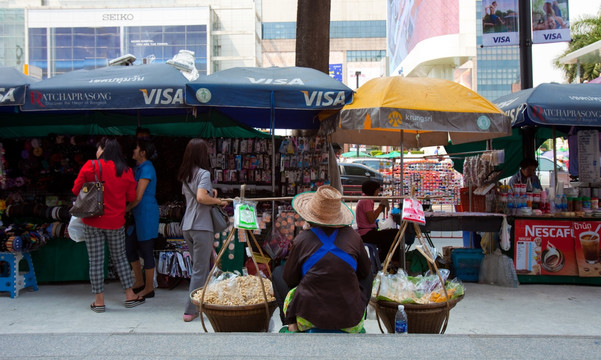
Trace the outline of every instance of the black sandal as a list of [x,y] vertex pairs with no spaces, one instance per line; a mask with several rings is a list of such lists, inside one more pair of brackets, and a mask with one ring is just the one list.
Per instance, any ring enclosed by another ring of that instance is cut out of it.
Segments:
[[131,308],[135,307],[144,303],[145,301],[144,297],[142,297],[138,296],[138,298],[133,300],[126,300],[125,303],[125,307],[127,308]]
[[95,312],[97,313],[101,313],[105,312],[106,308],[105,305],[97,305],[94,303],[93,302],[90,306],[90,309]]

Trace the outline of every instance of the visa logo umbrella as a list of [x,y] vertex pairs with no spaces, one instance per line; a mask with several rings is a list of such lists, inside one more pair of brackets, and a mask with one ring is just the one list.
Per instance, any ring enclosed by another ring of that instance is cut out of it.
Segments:
[[215,73],[188,83],[186,87],[186,105],[216,109],[239,122],[255,128],[304,129],[319,129],[319,122],[316,118],[318,113],[323,110],[338,110],[352,101],[353,91],[341,82],[318,70],[302,67],[270,67],[266,68],[244,67],[236,67]]
[[23,111],[54,110],[110,110],[135,109],[186,108],[184,101],[185,84],[188,80],[180,71],[170,65],[162,63],[153,63],[144,65],[132,66],[113,66],[89,70],[78,70],[55,76],[36,83],[29,87],[26,101],[21,107]]
[[512,128],[530,125],[550,127],[554,126],[563,131],[567,131],[571,127],[588,127],[601,125],[601,84],[573,84],[543,83],[535,87],[519,91],[496,99],[494,103],[512,118]]
[[392,76],[372,79],[359,88],[354,96],[354,101],[340,109],[338,127],[332,135],[332,141],[342,143],[355,143],[373,145],[403,145],[407,147],[421,147],[448,144],[449,138],[453,144],[476,141],[511,135],[510,120],[499,108],[472,90],[457,83],[441,79]]
[[26,90],[30,84],[38,82],[38,80],[26,75],[14,68],[10,67],[0,67],[0,106],[18,106],[24,104],[25,100]]

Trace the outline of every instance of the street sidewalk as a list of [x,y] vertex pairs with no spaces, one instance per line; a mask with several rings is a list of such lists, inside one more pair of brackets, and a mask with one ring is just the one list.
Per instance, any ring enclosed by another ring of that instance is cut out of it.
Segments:
[[[183,282],[173,290],[157,289],[155,298],[147,299],[145,304],[128,310],[124,306],[124,296],[118,281],[110,281],[105,285],[106,313],[93,313],[88,306],[94,300],[89,283],[82,282],[76,283],[42,284],[36,292],[29,289],[22,290],[17,298],[11,299],[7,292],[0,292],[0,333],[139,333],[175,333],[204,332],[200,319],[185,324],[182,319],[184,305],[188,296],[187,281]],[[601,325],[599,310],[601,303],[599,286],[526,284],[511,288],[465,282],[466,296],[451,311],[446,334],[517,335],[601,336]],[[366,323],[366,331],[371,334],[381,334],[376,318],[370,314]],[[271,332],[277,332],[281,326],[277,308],[272,319]],[[205,326],[212,332],[209,321],[205,319]]]
[[7,293],[0,293],[0,358],[89,359],[196,359],[200,358],[261,359],[333,358],[348,359],[384,358],[507,359],[598,358],[601,351],[601,322],[599,318],[599,286],[521,284],[517,289],[465,282],[466,295],[451,312],[446,335],[410,334],[402,337],[381,333],[376,320],[366,320],[367,335],[323,334],[275,334],[281,326],[277,309],[272,319],[271,334],[247,333],[214,333],[205,319],[209,333],[205,333],[199,319],[186,324],[182,319],[184,304],[189,293],[185,281],[173,290],[157,289],[155,298],[149,299],[143,305],[130,309],[124,307],[124,296],[118,281],[109,281],[105,287],[107,313],[95,313],[88,309],[93,297],[89,283],[41,284],[38,291],[22,290],[17,298],[11,299]]

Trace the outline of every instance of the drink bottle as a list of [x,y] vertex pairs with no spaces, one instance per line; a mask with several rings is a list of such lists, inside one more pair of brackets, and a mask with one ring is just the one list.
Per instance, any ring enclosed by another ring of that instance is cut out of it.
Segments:
[[404,310],[404,306],[402,305],[398,305],[397,314],[396,312],[395,319],[395,333],[400,334],[407,334],[408,330],[407,323],[407,316]]

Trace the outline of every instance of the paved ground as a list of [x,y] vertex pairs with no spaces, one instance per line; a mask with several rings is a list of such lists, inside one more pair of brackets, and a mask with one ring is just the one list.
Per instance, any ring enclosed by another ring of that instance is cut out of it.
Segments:
[[445,335],[408,335],[401,338],[393,334],[381,334],[376,320],[367,320],[367,335],[313,334],[275,334],[281,326],[277,314],[272,319],[271,334],[238,333],[234,334],[214,333],[208,321],[205,321],[209,333],[205,333],[199,319],[189,323],[182,322],[183,305],[188,292],[184,283],[174,290],[158,289],[155,297],[139,307],[126,310],[118,281],[106,284],[107,313],[97,314],[88,309],[93,299],[88,283],[41,285],[38,291],[23,290],[17,298],[11,299],[7,293],[0,293],[0,358],[86,358],[90,359],[119,358],[267,358],[271,359],[307,357],[312,358],[363,358],[367,357],[422,358],[541,358],[599,358],[601,346],[600,288],[595,286],[555,285],[521,285],[517,288],[507,288],[466,282],[466,296],[451,312],[449,324]]
[[173,290],[157,289],[156,296],[139,307],[126,309],[123,303],[124,297],[117,281],[106,283],[106,313],[98,314],[88,309],[93,297],[88,283],[41,284],[38,291],[22,290],[17,298],[11,299],[7,292],[0,292],[0,359],[226,359],[296,359],[300,358],[331,359],[401,358],[490,359],[601,359],[601,290],[599,286],[525,284],[514,288],[509,288],[466,282],[466,296],[451,312],[449,323],[445,335],[406,335],[382,334],[372,313],[366,323],[367,335],[326,334],[276,334],[281,326],[276,309],[269,333],[214,333],[206,319],[207,334],[203,329],[200,319],[187,323],[182,322],[183,307],[189,293],[185,281]]

